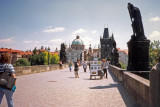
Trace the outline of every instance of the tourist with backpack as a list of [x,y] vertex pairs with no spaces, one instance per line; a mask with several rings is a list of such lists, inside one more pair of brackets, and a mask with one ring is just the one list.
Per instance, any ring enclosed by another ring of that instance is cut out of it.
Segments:
[[6,73],[7,75],[8,73],[7,77],[8,75],[13,77],[12,81],[13,80],[14,80],[16,79],[15,72],[14,68],[12,64],[9,64],[9,60],[10,62],[8,54],[2,54],[0,57],[0,76],[1,74],[0,78],[1,76],[0,81],[0,85],[1,83],[0,88],[0,105],[2,100],[2,99],[4,95],[6,96],[6,100],[7,100],[8,107],[14,107],[13,100],[13,94],[16,88],[15,85],[15,80],[13,83],[13,87],[10,88],[12,89],[4,88],[4,86],[5,86],[3,82],[4,81],[6,80],[2,78],[5,76],[2,77],[2,74]]

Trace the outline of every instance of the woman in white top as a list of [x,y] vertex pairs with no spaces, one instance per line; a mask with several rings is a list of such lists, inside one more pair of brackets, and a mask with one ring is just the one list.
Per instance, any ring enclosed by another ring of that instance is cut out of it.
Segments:
[[101,68],[103,71],[105,76],[106,73],[106,79],[107,77],[107,72],[109,64],[107,60],[107,63],[105,59],[102,59]]

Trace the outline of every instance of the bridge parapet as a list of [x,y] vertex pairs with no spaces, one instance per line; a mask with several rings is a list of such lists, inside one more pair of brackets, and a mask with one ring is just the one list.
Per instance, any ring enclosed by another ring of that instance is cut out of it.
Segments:
[[137,75],[130,72],[128,72],[124,69],[122,69],[112,65],[110,65],[109,69],[115,76],[118,80],[122,82],[126,90],[127,90],[131,97],[132,97],[139,107],[149,107],[149,97],[150,99],[149,95],[150,97],[149,88],[150,88],[149,85],[150,84],[149,80],[148,80]]
[[[55,64],[51,65],[43,65],[31,66],[27,66],[15,67],[16,75],[17,76],[29,74],[37,73],[49,71],[55,70],[59,69],[59,65],[58,64]],[[63,64],[63,67],[68,67],[68,65],[67,64]]]

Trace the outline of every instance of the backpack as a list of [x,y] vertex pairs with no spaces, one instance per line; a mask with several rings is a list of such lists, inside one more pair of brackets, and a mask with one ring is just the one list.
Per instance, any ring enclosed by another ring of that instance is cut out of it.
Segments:
[[4,72],[1,72],[0,75],[0,87],[10,90],[12,90],[13,87],[15,83],[16,79],[16,78],[13,77],[8,74],[7,70],[8,66],[7,65],[4,69]]

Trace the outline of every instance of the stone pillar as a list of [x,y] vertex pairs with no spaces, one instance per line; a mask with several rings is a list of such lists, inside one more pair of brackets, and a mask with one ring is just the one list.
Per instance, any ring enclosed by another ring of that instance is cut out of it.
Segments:
[[128,43],[128,65],[127,70],[130,71],[149,71],[149,45],[150,41],[146,39],[137,40],[131,39]]
[[150,101],[150,107],[160,107],[160,69],[159,70],[157,69],[159,65],[159,69],[160,68],[160,64],[157,64],[157,65],[153,67],[150,73],[150,93],[149,91],[150,95],[149,101],[150,99],[149,103]]

